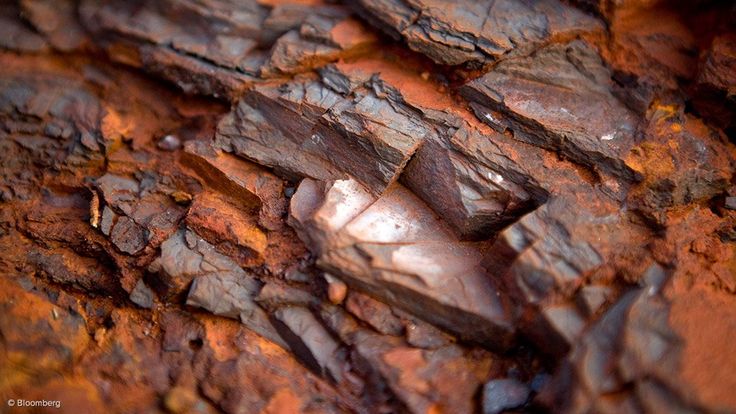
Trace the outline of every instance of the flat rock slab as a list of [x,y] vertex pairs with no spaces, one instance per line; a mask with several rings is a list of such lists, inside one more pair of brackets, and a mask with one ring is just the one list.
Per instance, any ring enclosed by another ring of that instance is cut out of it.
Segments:
[[[505,115],[516,138],[544,148],[558,152],[575,162],[595,168],[625,179],[634,179],[638,175],[625,163],[625,158],[638,140],[636,133],[638,117],[609,92],[610,74],[595,50],[583,41],[574,41],[566,44],[556,44],[539,50],[529,56],[510,59],[501,62],[490,72],[468,83],[461,88],[461,93],[470,101],[483,107],[500,112]],[[488,122],[490,111],[483,114],[476,108],[480,121]]]
[[576,9],[556,0],[547,0],[530,2],[517,0],[485,0],[481,1],[465,0],[450,2],[438,0],[387,0],[377,1],[360,0],[360,4],[369,20],[375,22],[392,36],[403,38],[412,49],[426,55],[439,64],[455,65],[467,62],[482,62],[500,58],[510,54],[527,53],[553,37],[562,38],[602,29],[598,21]]

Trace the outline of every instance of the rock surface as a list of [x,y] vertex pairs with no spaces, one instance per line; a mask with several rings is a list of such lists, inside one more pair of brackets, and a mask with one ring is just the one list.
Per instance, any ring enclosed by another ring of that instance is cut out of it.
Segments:
[[[735,412],[736,366],[736,147],[734,143],[734,6],[728,2],[501,0],[468,1],[166,0],[157,2],[10,0],[0,7],[0,396],[9,399],[60,401],[59,412],[290,413]],[[1,412],[23,410],[3,403]]]

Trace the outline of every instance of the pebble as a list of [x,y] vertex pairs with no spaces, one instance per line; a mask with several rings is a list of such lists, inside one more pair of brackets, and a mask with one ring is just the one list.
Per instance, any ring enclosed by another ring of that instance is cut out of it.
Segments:
[[175,202],[180,205],[186,205],[190,204],[193,198],[192,195],[186,192],[182,191],[176,191],[171,194],[171,195]]
[[337,305],[343,302],[347,294],[347,286],[344,282],[329,274],[324,275],[326,281],[328,282],[328,297],[331,303]]
[[499,379],[486,382],[483,391],[483,414],[497,414],[509,409],[518,407],[526,403],[530,392],[528,387],[524,384],[516,380],[510,379]]
[[731,197],[726,197],[725,202],[725,208],[732,210],[736,210],[736,196],[729,196]]
[[181,148],[181,140],[177,136],[173,135],[167,135],[161,138],[157,144],[158,148],[165,151],[175,151]]

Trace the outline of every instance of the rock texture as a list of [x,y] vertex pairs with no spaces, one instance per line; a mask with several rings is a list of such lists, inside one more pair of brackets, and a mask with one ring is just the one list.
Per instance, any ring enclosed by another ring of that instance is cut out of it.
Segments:
[[636,413],[736,411],[736,353],[736,179],[734,45],[736,8],[728,2],[463,0],[293,1],[167,0],[163,1],[9,0],[0,5],[0,394],[3,412],[24,411],[19,401],[58,400],[61,412],[166,413],[500,413],[505,412]]

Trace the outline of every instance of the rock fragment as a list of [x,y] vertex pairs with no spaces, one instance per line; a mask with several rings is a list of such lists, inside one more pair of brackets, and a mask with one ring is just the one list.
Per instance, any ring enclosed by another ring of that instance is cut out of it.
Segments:
[[559,152],[571,160],[609,173],[624,179],[634,180],[637,176],[624,160],[638,140],[636,133],[638,118],[609,92],[610,74],[595,50],[583,41],[574,41],[566,44],[555,44],[541,49],[528,56],[505,60],[488,73],[464,85],[461,91],[466,98],[480,106],[501,112],[507,117],[516,138],[538,146]]
[[391,335],[398,336],[402,334],[404,327],[401,321],[392,311],[390,307],[383,303],[375,300],[364,294],[356,292],[350,292],[345,308],[357,318],[367,323],[377,331],[385,335]]
[[154,296],[154,292],[148,287],[141,278],[136,284],[134,288],[129,297],[132,302],[139,306],[143,308],[151,309],[153,305]]
[[732,32],[719,35],[714,38],[710,47],[701,57],[695,83],[696,92],[693,102],[701,115],[710,120],[720,127],[730,132],[732,138],[735,125],[734,120],[736,116],[736,77],[734,73],[736,69],[736,35]]
[[288,331],[281,330],[282,334],[292,351],[299,356],[309,366],[318,372],[329,375],[336,381],[341,381],[345,363],[345,355],[341,352],[339,343],[333,339],[324,327],[320,324],[316,318],[308,309],[301,307],[285,307],[276,311],[275,316]]
[[468,62],[484,62],[512,55],[528,53],[553,37],[570,38],[578,34],[600,30],[600,23],[576,9],[556,0],[548,0],[531,3],[516,0],[484,1],[465,0],[449,3],[433,0],[406,1],[402,0],[385,0],[377,2],[362,0],[359,3],[368,19],[376,23],[391,35],[403,38],[410,48],[426,55],[439,64],[456,65]]
[[181,140],[177,136],[173,135],[166,135],[161,138],[157,144],[158,148],[165,151],[173,151],[178,150],[181,146]]
[[[346,192],[355,199],[332,198],[313,181],[305,179],[290,202],[292,215],[298,233],[306,240],[315,239],[323,241],[316,245],[320,266],[343,277],[348,284],[367,292],[395,306],[403,308],[463,337],[500,348],[507,347],[513,336],[504,305],[480,264],[481,257],[472,245],[464,245],[453,238],[452,233],[422,202],[401,186],[395,185],[382,197],[367,204],[366,192]],[[345,212],[332,222],[311,219],[323,211],[339,211],[344,208]],[[328,187],[345,185],[338,181]]]
[[510,379],[491,380],[483,386],[483,414],[497,414],[507,410],[519,407],[526,403],[530,393],[529,388],[525,385],[516,380]]
[[324,276],[328,284],[328,298],[333,304],[337,305],[343,302],[347,294],[347,288],[346,284],[339,279],[331,275],[326,273]]
[[[430,130],[415,112],[381,91],[379,80],[374,78],[363,81],[350,97],[343,97],[320,82],[308,79],[293,81],[283,86],[267,85],[256,88],[241,100],[237,108],[221,121],[216,139],[218,147],[274,168],[290,177],[309,177],[322,180],[343,178],[350,174],[375,193],[381,193],[398,178],[403,168]],[[289,153],[290,157],[282,157],[283,153]]]
[[217,195],[209,193],[200,193],[195,198],[185,220],[189,228],[196,232],[221,252],[232,258],[242,266],[254,266],[262,263],[264,254],[268,244],[267,236],[259,229],[250,216]]
[[283,181],[277,177],[258,166],[245,160],[238,159],[229,154],[217,151],[208,143],[197,141],[191,141],[185,144],[185,152],[183,158],[184,163],[195,171],[208,184],[225,196],[231,199],[231,202],[246,209],[259,209],[259,224],[267,229],[274,230],[278,228],[278,223],[285,212],[286,207],[283,195]]

